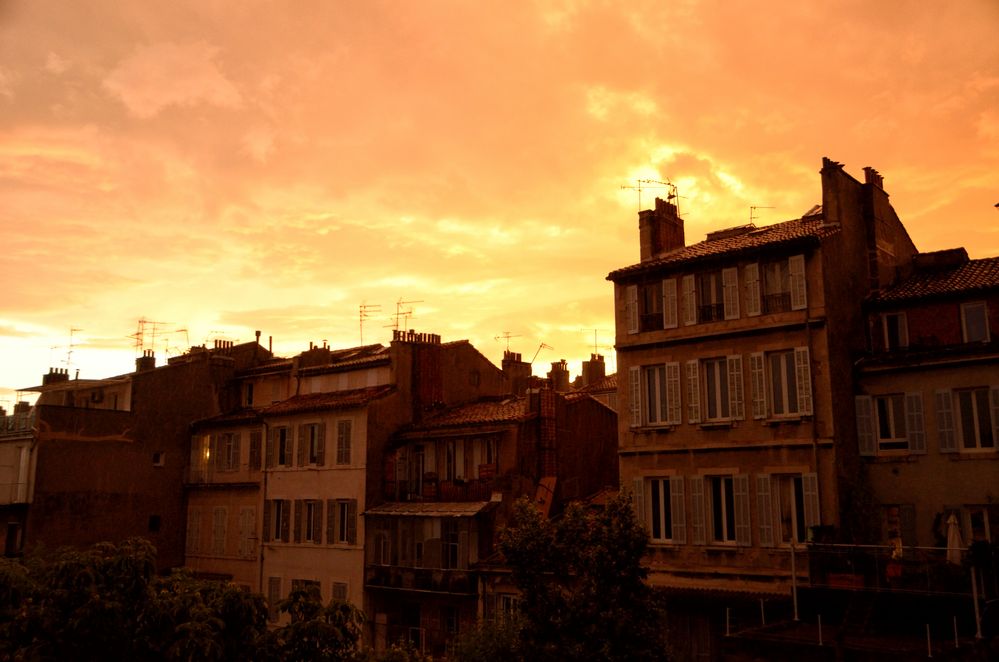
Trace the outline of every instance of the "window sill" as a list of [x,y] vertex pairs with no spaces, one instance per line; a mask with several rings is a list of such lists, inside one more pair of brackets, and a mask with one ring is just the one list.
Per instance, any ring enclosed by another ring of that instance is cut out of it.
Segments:
[[764,419],[760,419],[762,424],[766,426],[777,426],[787,424],[799,424],[812,418],[808,415],[795,415],[797,416],[773,417]]
[[710,554],[721,554],[737,552],[745,547],[740,546],[735,542],[728,543],[724,542],[712,542],[703,547],[704,551]]
[[999,455],[995,449],[963,449],[956,452],[940,453],[949,456],[952,461],[978,461],[982,460],[993,461],[999,460]]
[[678,426],[678,424],[664,424],[660,425],[656,424],[644,424],[637,426],[631,426],[630,429],[635,431],[648,432],[673,432]]
[[710,421],[704,421],[698,425],[699,429],[707,430],[712,429],[725,429],[734,427],[735,425],[734,421],[730,420],[712,420]]

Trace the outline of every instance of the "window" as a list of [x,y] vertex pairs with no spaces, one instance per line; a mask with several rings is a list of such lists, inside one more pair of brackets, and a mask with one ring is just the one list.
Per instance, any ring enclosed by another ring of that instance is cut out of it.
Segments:
[[460,560],[460,537],[458,520],[453,518],[442,519],[441,528],[441,567],[444,569],[455,569],[459,568]]
[[444,442],[445,456],[445,472],[444,479],[450,481],[465,479],[465,466],[464,439],[451,439]]
[[680,382],[680,372],[679,363],[668,363],[657,365],[631,368],[629,372],[631,391],[632,425],[678,425],[681,421]]
[[254,430],[250,432],[249,463],[250,470],[259,470],[261,467],[261,449],[262,435],[260,430]]
[[754,418],[761,419],[771,415],[776,418],[812,415],[812,406],[809,351],[806,346],[797,348],[767,353],[755,353],[750,355],[750,369],[753,401],[752,406]]
[[337,422],[337,452],[336,461],[337,465],[347,465],[351,464],[352,426],[351,420],[341,420]]
[[499,594],[498,598],[499,616],[501,620],[507,620],[513,617],[519,609],[520,599],[517,595],[511,594]]
[[190,554],[196,554],[200,552],[201,522],[202,513],[200,508],[194,507],[188,511],[186,542],[186,551]]
[[[744,418],[744,410],[742,374],[742,357],[738,355],[712,358],[687,363],[687,382],[688,418],[690,423],[701,422],[702,402],[706,421],[725,421]],[[700,383],[703,379],[704,389],[702,394]]]
[[772,352],[768,357],[770,385],[770,392],[773,416],[786,416],[798,414],[797,385],[793,351]]
[[762,308],[764,314],[791,311],[791,292],[789,263],[786,259],[782,261],[763,263],[763,285]]
[[870,396],[856,396],[855,400],[857,420],[858,441],[861,455],[871,456],[883,453],[906,451],[913,453],[925,453],[925,439],[923,421],[922,393],[917,392],[904,394],[899,393]]
[[663,302],[663,289],[662,280],[652,283],[640,285],[638,290],[640,310],[640,331],[660,330],[664,328]]
[[325,425],[321,423],[299,425],[298,466],[320,466],[324,465],[325,445]]
[[356,545],[357,504],[356,500],[339,499],[339,500],[327,500],[327,544],[345,544]]
[[749,476],[744,474],[730,475],[722,474],[690,478],[692,516],[693,520],[693,543],[699,545],[707,543],[728,545],[735,544],[746,546],[751,544],[749,505]]
[[722,419],[728,419],[730,415],[729,396],[726,362],[724,358],[716,358],[703,360],[706,397],[705,401],[706,409],[706,416],[707,420]]
[[152,463],[154,467],[163,467],[165,463],[165,453],[162,451],[157,451],[152,454]]
[[973,450],[994,449],[996,438],[996,418],[999,413],[999,389],[991,388],[991,412],[990,408],[990,389],[983,387],[955,391],[958,412],[959,436],[962,448],[966,450]]
[[227,524],[227,509],[224,507],[214,507],[213,512],[212,539],[212,554],[221,556],[225,554],[225,547]]
[[391,546],[391,534],[389,531],[382,530],[374,532],[373,564],[377,565],[392,565]]
[[317,596],[320,594],[321,588],[320,582],[315,580],[299,579],[292,579],[291,586],[292,591],[300,591],[311,592],[314,590]]
[[457,635],[459,631],[459,623],[458,610],[452,606],[442,606],[440,616],[443,631],[446,635],[451,636]]
[[908,347],[907,322],[905,313],[886,313],[881,316],[882,324],[883,338],[885,350],[889,351],[896,350]]
[[292,502],[288,500],[275,499],[265,501],[263,530],[264,534],[264,541],[289,542],[292,516]]
[[636,480],[635,492],[639,517],[646,525],[653,543],[671,543],[682,544],[685,540],[684,483],[683,477],[658,477]]
[[776,542],[780,544],[803,543],[807,540],[807,528],[818,523],[810,518],[806,518],[805,489],[805,479],[800,475],[774,475],[772,479],[772,491],[774,520],[776,527]]
[[155,533],[160,531],[161,525],[161,516],[155,514],[149,516],[148,524],[148,528],[149,532]]
[[961,305],[961,310],[963,337],[965,343],[980,342],[989,342],[990,337],[988,323],[987,308],[985,302],[974,302]]
[[285,426],[278,426],[270,429],[268,434],[266,448],[266,467],[281,466],[291,466],[292,458],[292,447],[293,441],[290,427]]
[[345,602],[348,600],[348,583],[344,582],[332,581],[331,597],[334,600]]
[[701,323],[722,320],[724,316],[724,290],[721,272],[715,272],[701,273],[696,276],[697,321]]
[[255,529],[256,521],[256,511],[255,507],[241,507],[239,513],[239,533],[238,554],[240,558],[254,558],[256,555],[256,533]]
[[877,424],[877,434],[879,450],[903,450],[908,448],[908,443],[906,435],[903,394],[890,394],[892,395],[875,396],[874,401]]
[[218,440],[218,454],[217,458],[220,465],[218,468],[222,471],[235,471],[239,469],[240,461],[240,434],[230,432],[219,435]]
[[709,488],[708,494],[710,519],[709,524],[710,539],[715,542],[727,543],[736,541],[735,522],[735,507],[732,476],[712,476],[707,479]]
[[295,542],[309,542],[317,544],[322,543],[323,502],[316,500],[296,500],[295,526],[294,536]]

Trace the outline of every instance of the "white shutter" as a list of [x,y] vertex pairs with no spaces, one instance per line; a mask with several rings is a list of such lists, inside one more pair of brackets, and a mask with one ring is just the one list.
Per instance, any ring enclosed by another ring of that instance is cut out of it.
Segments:
[[649,529],[645,514],[644,501],[644,480],[641,478],[633,478],[633,508],[636,519],[646,531]]
[[637,427],[641,425],[641,367],[634,366],[629,368],[629,400],[630,422],[630,427]]
[[687,392],[688,414],[688,422],[692,424],[699,423],[701,419],[699,401],[699,366],[697,360],[686,362],[686,378]]
[[789,265],[791,297],[791,306],[792,310],[799,310],[807,308],[807,298],[805,268],[805,261],[803,255],[796,255],[790,257],[788,261]]
[[754,419],[763,419],[767,417],[766,394],[766,386],[764,366],[764,354],[760,352],[750,354],[750,363],[752,398],[752,410]]
[[991,420],[992,424],[993,440],[994,445],[999,445],[999,385],[990,386]]
[[745,419],[744,404],[744,396],[742,366],[742,359],[741,355],[732,355],[727,357],[727,363],[729,386],[729,394],[730,414],[733,419],[740,420]]
[[922,395],[919,391],[905,394],[905,406],[906,430],[910,452],[913,453],[925,454],[926,450],[924,428],[922,399]]
[[735,515],[735,531],[737,544],[743,546],[751,546],[751,530],[749,484],[749,477],[746,473],[733,476],[733,484]]
[[859,452],[861,456],[875,456],[877,451],[873,427],[872,404],[872,400],[870,396],[855,396],[855,404]]
[[771,496],[771,478],[769,474],[758,474],[756,477],[756,489],[758,512],[760,546],[765,547],[770,547],[774,545],[773,530],[773,514]]
[[678,325],[678,316],[677,299],[678,295],[677,288],[677,283],[675,278],[671,278],[663,281],[663,316],[664,328],[676,328]]
[[627,323],[627,329],[629,334],[634,334],[639,332],[639,322],[638,299],[637,285],[630,285],[625,287],[625,315]]
[[813,414],[811,381],[810,376],[810,362],[809,351],[807,347],[799,347],[794,350],[798,407],[799,414],[804,415],[809,415]]
[[759,316],[761,313],[761,295],[759,279],[759,267],[758,263],[750,263],[744,267],[744,274],[746,294],[746,310],[747,316]]
[[666,423],[673,425],[679,425],[682,421],[680,374],[680,364],[677,362],[665,363],[666,375],[667,402]]
[[939,450],[941,453],[948,452],[957,452],[956,439],[953,414],[952,397],[950,390],[940,390],[935,393]]
[[738,272],[737,268],[727,268],[722,270],[724,320],[739,319],[738,276]]
[[692,325],[697,323],[694,275],[687,275],[682,277],[682,299],[681,299],[683,315],[683,325]]
[[684,484],[682,476],[674,476],[669,479],[670,491],[670,500],[672,527],[671,538],[674,544],[686,544],[686,538],[685,507],[684,498]]
[[805,527],[816,526],[820,524],[820,511],[817,478],[817,473],[807,473],[802,475],[804,502]]
[[698,545],[704,545],[706,536],[706,527],[704,507],[704,480],[702,476],[691,476],[690,480],[692,511],[692,516],[693,544]]

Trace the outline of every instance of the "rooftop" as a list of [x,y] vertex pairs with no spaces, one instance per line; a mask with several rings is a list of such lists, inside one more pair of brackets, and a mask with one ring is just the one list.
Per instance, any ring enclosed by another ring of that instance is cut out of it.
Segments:
[[526,420],[531,417],[527,397],[511,397],[501,400],[485,400],[463,405],[447,408],[430,415],[419,424],[413,426],[406,432],[427,431],[452,427],[458,427],[477,424],[504,423],[511,423]]
[[432,517],[471,517],[486,509],[490,502],[483,501],[479,502],[389,502],[369,509],[365,512],[365,516],[409,516]]
[[970,260],[944,267],[920,270],[910,277],[880,292],[873,297],[873,301],[888,302],[910,300],[951,294],[966,293],[999,289],[999,257]]
[[395,388],[390,385],[383,385],[368,388],[331,392],[297,395],[265,408],[261,412],[261,416],[278,416],[320,411],[361,407],[392,392]]

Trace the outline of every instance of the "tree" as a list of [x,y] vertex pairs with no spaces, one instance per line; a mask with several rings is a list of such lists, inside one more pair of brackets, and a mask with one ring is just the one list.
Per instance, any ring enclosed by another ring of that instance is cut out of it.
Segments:
[[349,603],[335,599],[323,606],[318,586],[310,585],[303,588],[296,588],[278,605],[279,611],[290,615],[290,623],[271,632],[267,642],[257,653],[256,659],[291,660],[309,660],[331,662],[349,661],[359,654],[358,645],[364,621],[363,613]]
[[571,504],[558,519],[548,520],[525,498],[515,504],[513,523],[501,534],[500,549],[512,571],[513,580],[521,592],[523,621],[519,634],[519,649],[524,660],[662,660],[667,657],[663,623],[663,613],[659,598],[645,582],[647,571],[640,563],[648,544],[648,535],[635,518],[629,496],[623,493],[610,501],[602,511],[588,511],[578,504]]

